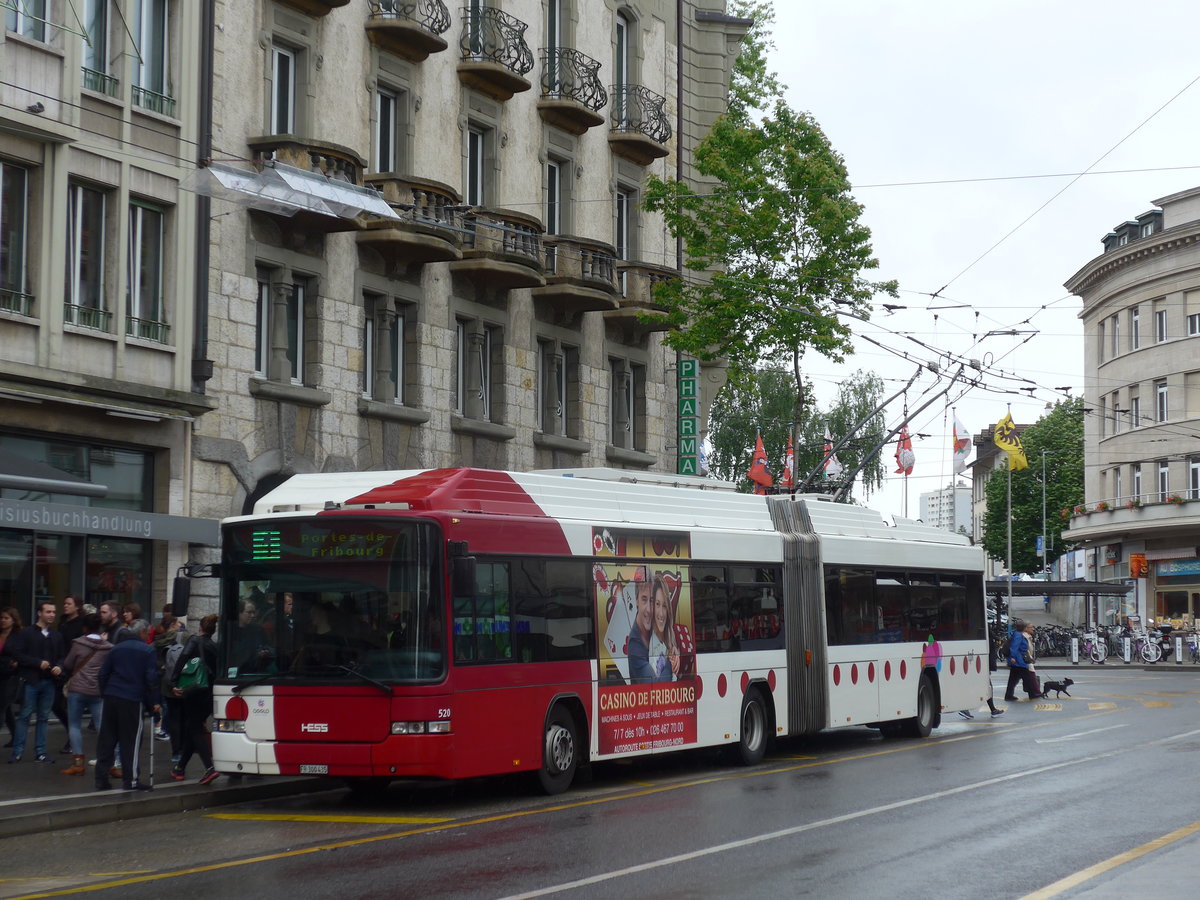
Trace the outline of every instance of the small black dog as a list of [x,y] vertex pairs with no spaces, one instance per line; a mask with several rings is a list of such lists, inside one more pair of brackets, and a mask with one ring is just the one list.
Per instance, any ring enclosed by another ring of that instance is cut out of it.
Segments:
[[1075,682],[1070,678],[1066,678],[1062,681],[1056,681],[1048,680],[1043,682],[1042,687],[1043,688],[1042,697],[1048,697],[1049,691],[1054,691],[1057,698],[1063,694],[1071,696],[1067,688]]

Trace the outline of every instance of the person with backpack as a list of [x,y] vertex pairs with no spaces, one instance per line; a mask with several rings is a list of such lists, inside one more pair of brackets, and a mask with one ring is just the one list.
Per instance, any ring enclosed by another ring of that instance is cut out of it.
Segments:
[[66,683],[69,729],[69,748],[73,764],[60,774],[83,777],[87,771],[83,744],[82,723],[86,711],[95,723],[102,720],[102,700],[99,682],[99,674],[112,645],[103,634],[99,614],[89,614],[82,617],[81,634],[73,640],[63,663],[63,670],[71,675]]
[[[199,621],[199,634],[190,637],[171,675],[172,695],[182,702],[182,739],[180,760],[173,765],[170,774],[174,781],[185,781],[185,769],[193,754],[199,755],[206,769],[197,783],[208,784],[220,776],[214,768],[209,738],[205,725],[213,706],[212,678],[217,669],[217,649],[213,639],[217,626],[218,618],[215,614],[206,616]],[[207,686],[193,687],[180,681],[186,671],[191,682],[199,675],[206,676]],[[195,659],[195,665],[189,665]]]
[[185,644],[181,639],[182,620],[169,613],[164,613],[152,641],[157,654],[162,675],[163,711],[160,730],[153,735],[159,740],[170,740],[172,763],[178,762],[181,753],[182,735],[182,703],[173,694],[171,679],[185,648]]

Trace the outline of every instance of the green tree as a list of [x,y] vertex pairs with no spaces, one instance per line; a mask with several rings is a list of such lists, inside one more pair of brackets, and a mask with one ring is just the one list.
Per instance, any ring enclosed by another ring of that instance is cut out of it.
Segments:
[[673,329],[663,339],[670,346],[704,360],[727,359],[732,381],[746,379],[757,366],[787,367],[792,378],[792,428],[798,444],[808,398],[801,362],[809,349],[837,362],[853,351],[850,326],[839,314],[868,318],[872,297],[880,292],[895,296],[896,283],[873,283],[864,274],[879,265],[872,255],[869,230],[860,221],[862,207],[853,199],[845,165],[812,115],[792,109],[782,96],[782,87],[766,67],[767,35],[773,16],[768,4],[733,2],[729,11],[755,18],[733,72],[729,108],[698,146],[694,158],[700,186],[649,176],[645,196],[645,208],[661,213],[670,232],[683,242],[686,274],[656,286],[655,295]]
[[[779,367],[758,369],[745,378],[727,384],[714,401],[711,413],[709,468],[716,477],[739,483],[742,490],[749,491],[754,486],[744,477],[750,465],[756,432],[761,432],[773,476],[778,484],[782,474],[788,436],[791,430],[794,396],[793,375]],[[866,419],[855,439],[837,455],[847,473],[855,469],[863,457],[882,441],[886,422],[881,415],[871,416],[883,394],[883,383],[877,376],[859,371],[841,383],[837,397],[827,409],[809,407],[800,429],[801,438],[794,447],[797,478],[802,479],[819,464],[824,454],[824,433],[827,426],[836,441],[853,426]],[[881,453],[876,453],[859,474],[867,494],[883,484],[884,472]],[[804,387],[811,394],[811,383]]]
[[[1061,542],[1061,533],[1066,524],[1059,513],[1063,509],[1069,509],[1082,502],[1084,495],[1083,420],[1084,414],[1083,399],[1062,401],[1020,435],[1029,466],[1012,474],[1012,569],[1014,573],[1035,573],[1056,560],[1066,549]],[[1007,562],[1008,538],[1007,468],[1002,465],[995,470],[986,485],[986,511],[983,523],[983,545],[990,557]],[[1045,454],[1045,510],[1048,550],[1045,563],[1036,555],[1036,538],[1042,531],[1043,503],[1042,450]]]

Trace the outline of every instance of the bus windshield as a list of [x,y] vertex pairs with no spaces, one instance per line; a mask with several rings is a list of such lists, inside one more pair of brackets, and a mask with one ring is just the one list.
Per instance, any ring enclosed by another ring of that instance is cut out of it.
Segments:
[[441,678],[445,668],[445,641],[436,535],[433,524],[408,520],[336,516],[230,524],[224,531],[218,677],[236,681],[326,680],[425,681]]

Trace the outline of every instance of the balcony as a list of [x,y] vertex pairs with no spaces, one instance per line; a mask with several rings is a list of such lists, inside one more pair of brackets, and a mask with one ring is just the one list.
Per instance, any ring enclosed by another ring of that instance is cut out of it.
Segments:
[[618,299],[618,309],[603,313],[606,323],[622,328],[632,336],[642,336],[651,332],[670,330],[672,327],[665,308],[654,302],[654,288],[657,284],[680,277],[676,269],[657,266],[646,263],[620,261],[617,265],[617,281],[622,294]]
[[[278,163],[315,175],[323,176],[335,184],[341,183],[359,188],[363,187],[363,173],[366,163],[355,151],[339,145],[293,135],[271,135],[250,138],[248,142],[254,167],[260,171],[269,163]],[[286,218],[288,227],[309,232],[330,233],[359,230],[360,224],[355,215],[340,215],[304,210]]]
[[107,95],[114,98],[119,97],[120,80],[106,73],[85,67],[81,67],[82,85],[84,89]]
[[351,0],[275,0],[281,5],[316,18],[320,18],[326,16],[334,9],[348,5]]
[[134,105],[142,109],[172,118],[175,116],[176,100],[168,95],[135,85],[131,89],[131,98]]
[[446,184],[387,173],[369,175],[365,177],[366,184],[380,190],[383,198],[399,216],[400,220],[378,220],[366,223],[356,237],[359,243],[373,248],[390,262],[404,265],[461,259],[462,213],[457,192]]
[[462,83],[501,102],[506,101],[515,94],[529,90],[532,84],[524,77],[534,66],[532,53],[524,37],[527,25],[509,14],[494,8],[473,9],[468,7],[463,10],[463,26],[460,42],[462,57],[457,67],[459,78]]
[[110,332],[112,312],[95,307],[69,303],[64,303],[64,323],[106,333]]
[[403,0],[372,0],[366,28],[369,39],[380,49],[414,62],[424,61],[430,54],[444,51],[449,44],[440,36],[450,28],[450,14],[442,0],[417,0],[410,2]]
[[126,320],[126,334],[132,337],[163,344],[169,343],[170,326],[163,322],[129,316]]
[[31,316],[33,307],[34,295],[0,287],[0,310],[25,316]]
[[537,104],[539,113],[545,122],[575,135],[581,135],[588,129],[604,123],[604,117],[598,112],[607,102],[608,96],[598,77],[599,62],[574,49],[554,48],[542,50],[542,95]]
[[507,289],[543,286],[546,282],[542,274],[543,263],[542,228],[537,219],[511,210],[476,208],[465,214],[463,224],[466,232],[463,236],[463,259],[450,264],[452,271],[475,279],[482,285]]
[[545,266],[545,287],[534,287],[531,294],[534,299],[547,301],[553,310],[568,315],[590,311],[615,310],[619,307],[616,299],[615,250],[609,245],[583,238],[555,235],[543,239]]
[[673,132],[665,110],[665,98],[640,85],[615,85],[611,88],[613,99],[611,118],[612,127],[608,138],[612,151],[617,155],[643,166],[668,155],[667,143]]

